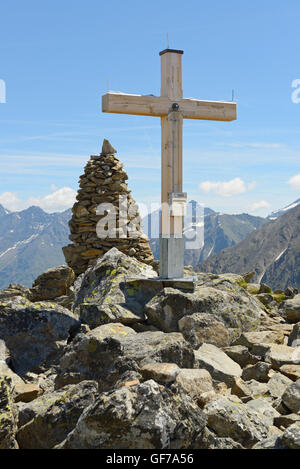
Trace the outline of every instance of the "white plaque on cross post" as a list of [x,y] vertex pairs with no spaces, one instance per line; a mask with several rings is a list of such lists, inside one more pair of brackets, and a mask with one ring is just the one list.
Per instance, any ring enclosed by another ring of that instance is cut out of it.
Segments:
[[161,118],[161,204],[160,255],[160,277],[167,279],[179,279],[184,277],[184,250],[183,222],[187,194],[182,192],[182,140],[183,118],[218,121],[232,121],[237,119],[237,106],[235,102],[215,101],[207,101],[188,98],[183,98],[182,83],[182,50],[167,49],[160,52],[161,60],[161,95],[158,97],[151,95],[146,96],[109,92],[102,96],[102,112],[149,116],[156,116]]

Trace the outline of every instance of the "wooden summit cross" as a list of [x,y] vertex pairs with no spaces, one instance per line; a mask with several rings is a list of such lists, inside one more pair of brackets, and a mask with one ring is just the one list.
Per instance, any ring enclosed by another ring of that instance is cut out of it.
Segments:
[[232,121],[237,119],[237,107],[234,102],[210,101],[183,98],[182,83],[182,50],[167,49],[160,52],[161,60],[161,97],[150,95],[146,96],[109,92],[102,96],[102,112],[148,116],[156,116],[161,118],[161,195],[162,211],[160,237],[160,277],[168,279],[184,278],[184,252],[183,221],[187,198],[187,194],[182,192],[182,131],[184,118],[205,120],[224,121]]

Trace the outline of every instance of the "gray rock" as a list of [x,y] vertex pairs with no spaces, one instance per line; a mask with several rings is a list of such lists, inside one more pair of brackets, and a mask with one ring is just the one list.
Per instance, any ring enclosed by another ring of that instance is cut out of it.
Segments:
[[283,307],[285,315],[287,320],[292,323],[296,323],[300,321],[300,294],[298,294],[292,299],[290,299],[284,302]]
[[258,327],[260,318],[264,314],[257,301],[243,289],[243,292],[239,291],[230,291],[209,287],[202,287],[198,283],[194,293],[185,293],[171,288],[167,288],[158,295],[148,302],[145,309],[149,322],[155,326],[166,332],[178,331],[178,321],[183,317],[197,313],[212,314],[216,320],[224,324],[227,328],[236,329],[240,332],[252,330]]
[[227,347],[230,343],[230,333],[223,323],[217,320],[214,315],[203,313],[196,313],[185,317],[184,317],[178,321],[178,326],[186,340],[190,342],[194,348],[198,348],[203,343],[208,343],[220,347]]
[[288,346],[295,347],[300,346],[300,322],[296,324],[295,324],[291,333],[289,336],[288,341]]
[[[28,404],[24,404],[20,409],[20,419],[23,424],[17,434],[17,440],[21,449],[50,449],[64,440],[68,434],[72,431],[84,409],[93,403],[98,392],[98,388],[97,383],[90,381],[84,381],[79,384],[68,386],[56,392],[47,393]],[[29,419],[27,423],[24,422]]]
[[247,448],[251,448],[257,442],[267,437],[268,433],[268,426],[265,417],[249,408],[244,404],[230,400],[224,397],[221,397],[217,400],[215,400],[207,405],[204,409],[208,419],[208,427],[214,430],[215,433],[220,437],[227,437],[232,439]]
[[285,391],[282,397],[282,400],[284,404],[291,412],[296,413],[300,412],[300,380],[298,380],[298,381],[289,385]]
[[239,378],[234,378],[231,391],[235,395],[242,399],[243,402],[247,402],[250,400],[260,398],[264,396],[267,393],[268,389],[267,385],[264,383],[260,383],[254,380],[251,380],[246,382]]
[[262,383],[266,383],[270,380],[269,374],[270,368],[271,370],[271,365],[267,363],[263,362],[259,362],[254,365],[250,365],[246,367],[243,371],[242,378],[244,381],[248,381],[252,379],[253,379]]
[[203,432],[200,439],[195,446],[196,449],[204,449],[215,450],[213,449],[221,450],[244,449],[244,447],[232,439],[223,437],[223,438],[218,437],[218,435],[210,429],[206,427]]
[[214,380],[220,381],[224,381],[227,385],[231,386],[233,382],[235,377],[240,377],[242,373],[241,367],[235,362],[228,357],[224,352],[213,345],[209,344],[203,344],[198,350],[194,351],[195,359],[195,368],[203,368],[207,370],[211,375]]
[[67,266],[63,265],[57,267],[51,268],[42,274],[35,280],[31,289],[30,296],[30,301],[35,301],[52,300],[58,297],[69,294],[69,290],[75,279],[75,275],[72,269]]
[[201,394],[213,391],[214,390],[213,383],[212,379],[208,371],[204,369],[182,369],[176,376],[175,384],[184,392],[197,401],[200,398]]
[[[119,380],[122,373],[129,370],[138,371],[144,364],[153,362],[164,363],[174,363],[183,368],[193,368],[194,362],[194,357],[192,348],[179,333],[148,332],[136,334],[133,330],[120,324],[118,329],[114,324],[99,327],[84,335],[78,335],[67,348],[60,362],[60,368],[61,374],[68,372],[80,373],[81,379],[94,379],[99,381],[102,390],[108,390]],[[104,327],[113,330],[106,332],[104,337],[102,331]],[[121,325],[127,331],[120,330]]]
[[272,367],[277,371],[281,366],[286,365],[296,365],[300,364],[300,347],[291,347],[283,345],[271,345],[267,352],[265,356],[265,361],[272,364]]
[[280,373],[274,373],[268,382],[268,391],[271,397],[275,399],[277,398],[281,398],[283,394],[287,388],[292,382],[289,378],[285,376]]
[[40,366],[43,362],[51,362],[66,343],[71,328],[79,325],[78,321],[70,311],[54,303],[44,302],[32,303],[22,297],[16,297],[0,302],[0,339],[4,340],[9,350],[12,357],[15,371],[21,375]]
[[285,430],[283,434],[279,439],[279,443],[283,446],[288,449],[300,449],[300,424],[299,422],[292,425]]
[[237,346],[232,346],[224,348],[223,349],[223,350],[231,359],[237,363],[243,368],[244,368],[249,365],[254,365],[259,362],[259,358],[255,356],[250,353],[247,347],[239,345],[235,345]]
[[256,331],[250,332],[242,333],[240,337],[235,341],[234,345],[240,345],[248,347],[251,351],[254,345],[259,344],[283,344],[284,340],[284,333],[277,331]]
[[117,151],[110,143],[107,139],[104,139],[103,143],[102,148],[101,154],[104,155],[112,155],[116,153],[117,153]]
[[254,399],[250,401],[246,404],[248,408],[258,413],[263,415],[267,424],[267,425],[271,427],[274,423],[276,418],[280,417],[279,411],[278,413],[267,400],[263,398],[258,398],[260,399]]
[[157,273],[149,265],[143,264],[134,258],[122,254],[118,249],[112,248],[83,274],[77,279],[74,285],[75,292],[74,309],[80,316],[81,321],[93,328],[103,324],[114,322],[120,322],[127,325],[145,321],[144,306],[149,299],[145,293],[143,294],[139,292],[134,283],[127,285],[126,280],[133,278],[153,278],[157,277]]
[[109,393],[104,393],[99,396],[95,403],[84,411],[75,428],[67,437],[64,442],[56,448],[61,449],[156,449],[184,449],[193,448],[193,442],[199,438],[206,424],[206,418],[203,413],[190,397],[184,394],[173,394],[169,389],[160,386],[152,380],[135,386],[122,388]]

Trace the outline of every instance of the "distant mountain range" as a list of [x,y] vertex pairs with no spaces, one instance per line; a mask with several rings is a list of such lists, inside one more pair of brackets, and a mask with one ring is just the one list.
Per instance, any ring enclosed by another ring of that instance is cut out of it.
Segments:
[[254,282],[263,282],[268,284],[274,289],[285,288],[288,286],[293,286],[300,289],[300,203],[291,204],[289,209],[277,212],[279,215],[253,232],[241,242],[232,247],[230,247],[209,258],[198,266],[197,270],[205,272],[222,273],[228,272],[239,273],[245,273],[251,271],[256,271]]
[[271,220],[275,220],[286,213],[286,212],[299,205],[300,203],[300,199],[297,200],[291,204],[282,209],[279,210],[271,213],[267,218],[267,219]]
[[[204,271],[221,272],[229,271],[239,273],[253,270],[257,272],[255,279],[265,281],[276,288],[288,285],[300,286],[300,253],[299,222],[300,198],[288,207],[273,213],[267,218],[256,217],[247,214],[233,215],[218,213],[208,208],[204,208],[203,216],[197,223],[204,225],[204,245],[202,249],[185,249],[185,264]],[[68,222],[71,217],[71,209],[61,213],[48,214],[38,207],[33,207],[17,212],[10,212],[0,204],[0,288],[5,288],[10,283],[20,283],[30,287],[35,278],[47,269],[66,263],[61,248],[69,243],[69,231]],[[159,239],[155,238],[149,241],[157,260],[159,256]],[[159,212],[153,218],[156,226],[152,227],[152,232],[159,232]],[[146,218],[142,220],[147,235],[151,234],[151,227]],[[196,220],[192,220],[186,223],[185,232],[189,232]]]
[[[202,219],[196,221],[204,226],[204,246],[200,249],[185,249],[185,265],[191,265],[195,268],[202,261],[228,247],[237,244],[251,233],[262,225],[268,221],[265,218],[253,216],[247,214],[233,215],[218,213],[208,208],[204,208]],[[155,226],[153,230],[153,222],[150,224],[146,217],[142,221],[142,225],[146,234],[150,240],[150,245],[154,255],[155,259],[159,259],[159,239],[151,237],[154,231],[158,236],[159,230],[159,212],[152,213]],[[193,226],[193,221],[188,220],[185,226],[185,232],[190,232]],[[192,203],[197,204],[193,200]]]
[[68,243],[69,229],[68,222],[71,217],[71,209],[61,213],[48,214],[38,207],[32,207],[19,212],[10,212],[0,205],[0,288],[5,288],[12,282],[30,286],[36,277],[48,268],[63,264],[65,261],[61,248]]

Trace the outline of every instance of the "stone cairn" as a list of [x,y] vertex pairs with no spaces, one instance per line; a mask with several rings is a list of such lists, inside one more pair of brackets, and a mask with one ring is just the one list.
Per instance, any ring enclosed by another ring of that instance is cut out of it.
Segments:
[[[146,264],[152,264],[154,260],[148,239],[145,234],[141,232],[141,220],[139,215],[138,206],[131,196],[131,192],[128,188],[126,181],[128,177],[123,165],[115,156],[116,151],[108,141],[104,139],[101,155],[97,156],[91,156],[79,181],[80,188],[77,195],[77,200],[72,209],[73,214],[69,224],[71,234],[69,238],[73,243],[62,248],[67,263],[74,271],[78,275],[82,273],[99,258],[113,247],[117,248],[122,252]],[[116,214],[116,227],[114,231],[115,237],[98,238],[96,230],[97,223],[109,213],[99,214],[95,213],[99,204],[112,204]],[[127,219],[124,224],[123,214],[120,221],[119,210],[122,204],[127,208]],[[129,224],[134,222],[136,229],[133,235],[127,233]],[[120,196],[122,201],[120,206]]]

